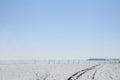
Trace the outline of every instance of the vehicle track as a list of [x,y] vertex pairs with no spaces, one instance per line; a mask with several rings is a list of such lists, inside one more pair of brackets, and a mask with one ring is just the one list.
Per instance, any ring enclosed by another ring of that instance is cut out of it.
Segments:
[[95,78],[95,75],[97,71],[98,70],[96,70],[93,75],[92,78],[92,80],[96,79]]
[[107,72],[109,73],[109,77],[111,80],[114,80],[111,74],[110,73],[111,72]]
[[95,70],[94,74],[93,72],[92,80],[96,79],[95,78],[95,76],[99,69],[100,69],[105,65],[102,65],[102,66]]
[[67,80],[76,80],[82,76],[84,74],[89,71],[94,69],[99,66],[101,65],[99,64],[94,66],[93,66],[86,69],[84,69],[80,71],[77,72],[68,78]]

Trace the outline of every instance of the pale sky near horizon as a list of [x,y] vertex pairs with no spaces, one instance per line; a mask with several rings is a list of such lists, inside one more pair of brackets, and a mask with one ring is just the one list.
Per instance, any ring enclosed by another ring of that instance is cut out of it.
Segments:
[[29,59],[76,59],[97,58],[120,58],[120,0],[0,0],[0,60],[4,60]]

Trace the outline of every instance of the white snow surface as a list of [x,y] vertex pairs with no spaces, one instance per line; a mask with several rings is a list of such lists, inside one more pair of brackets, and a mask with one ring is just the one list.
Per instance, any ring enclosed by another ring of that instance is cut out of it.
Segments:
[[[83,74],[76,79],[71,78],[71,80],[120,80],[120,64],[118,63],[109,63],[95,62],[81,61],[78,63],[64,63],[66,62],[58,63],[50,63],[44,62],[46,63],[42,62],[34,63],[34,60],[33,63],[27,62],[29,63],[5,63],[4,65],[4,62],[0,62],[0,80],[69,80],[67,79],[71,77],[71,76],[79,71],[90,68],[91,67],[99,64],[99,66],[97,66],[89,70],[88,70]],[[78,75],[82,74],[80,73],[78,74],[76,75]],[[74,78],[76,78],[75,76]]]

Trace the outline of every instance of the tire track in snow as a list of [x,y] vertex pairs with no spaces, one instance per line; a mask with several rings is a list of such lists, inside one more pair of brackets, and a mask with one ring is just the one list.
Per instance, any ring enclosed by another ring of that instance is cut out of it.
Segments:
[[98,70],[96,70],[93,75],[92,78],[92,80],[96,79],[95,78],[95,75],[97,71]]
[[93,66],[86,69],[84,69],[80,71],[77,72],[68,78],[67,80],[76,80],[84,74],[89,71],[94,69],[99,66],[101,65],[99,64],[94,66]]
[[96,69],[94,73],[93,72],[92,80],[96,79],[95,78],[95,76],[99,69],[100,69],[104,66],[103,64],[100,68]]
[[107,72],[109,73],[109,78],[112,80],[114,80],[110,73],[111,72]]

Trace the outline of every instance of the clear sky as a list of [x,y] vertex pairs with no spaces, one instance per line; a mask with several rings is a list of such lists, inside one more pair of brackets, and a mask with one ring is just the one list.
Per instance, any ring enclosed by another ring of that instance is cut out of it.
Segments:
[[65,59],[76,59],[97,58],[120,58],[120,0],[0,0],[0,60],[13,59]]

